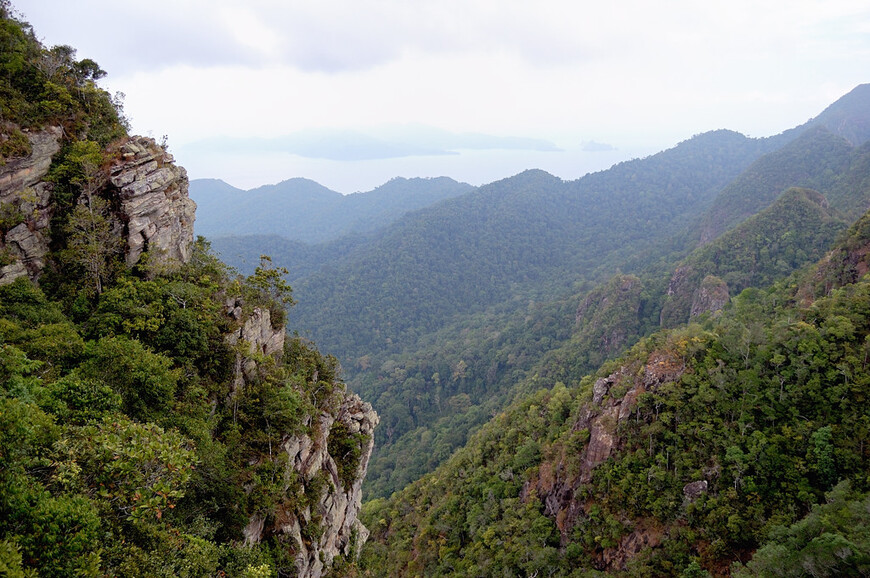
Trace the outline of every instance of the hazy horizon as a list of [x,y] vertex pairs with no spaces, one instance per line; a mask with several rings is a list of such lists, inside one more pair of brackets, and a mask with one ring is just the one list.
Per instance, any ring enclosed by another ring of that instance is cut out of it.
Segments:
[[[14,7],[47,45],[68,44],[78,48],[78,58],[93,58],[109,73],[102,86],[126,94],[125,108],[135,133],[168,138],[169,148],[193,178],[217,178],[246,189],[295,177],[310,178],[343,193],[368,190],[394,177],[448,177],[478,185],[537,167],[567,180],[670,147],[699,133],[725,128],[754,137],[770,136],[799,125],[863,81],[870,64],[870,8],[860,1],[699,4],[682,0],[661,7],[636,0],[619,6],[584,6],[564,0],[531,4],[449,0],[435,4],[332,1],[286,5],[260,0],[241,5],[223,0],[156,0],[146,5],[94,0],[60,4],[51,0],[16,0]],[[593,152],[582,148],[591,141],[615,149]]]

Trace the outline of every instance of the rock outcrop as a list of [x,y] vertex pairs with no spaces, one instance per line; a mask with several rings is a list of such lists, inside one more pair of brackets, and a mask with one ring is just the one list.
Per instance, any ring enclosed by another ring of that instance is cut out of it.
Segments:
[[708,314],[715,315],[721,312],[730,299],[729,291],[727,283],[718,277],[712,275],[708,275],[702,280],[701,284],[694,294],[690,311],[690,320],[703,314]]
[[[357,395],[347,395],[336,413],[322,412],[310,426],[310,434],[287,437],[282,444],[282,450],[286,453],[288,466],[300,478],[307,501],[302,507],[289,505],[282,506],[273,523],[268,525],[262,516],[253,516],[243,531],[244,542],[249,545],[259,543],[266,534],[283,536],[294,555],[298,578],[321,578],[337,556],[351,557],[358,552],[370,534],[358,517],[361,506],[361,488],[373,447],[374,431],[379,419],[370,404],[363,402]],[[337,429],[359,444],[359,459],[349,477],[353,481],[347,485],[347,477],[341,475],[339,462],[347,458],[330,447],[331,442],[343,450],[348,439],[334,440],[333,434]]]
[[[258,543],[267,535],[279,535],[293,553],[299,578],[320,578],[338,556],[350,557],[359,552],[369,533],[359,520],[363,483],[374,444],[374,430],[380,420],[372,406],[353,394],[345,394],[339,389],[340,403],[305,419],[306,434],[285,436],[280,446],[287,458],[287,479],[295,478],[300,481],[304,500],[283,503],[274,517],[252,516],[243,531],[244,542],[249,546]],[[236,350],[235,373],[230,396],[238,395],[249,384],[262,377],[284,352],[285,327],[273,327],[269,309],[256,307],[248,314],[241,299],[235,298],[226,302],[226,314],[238,323],[238,328],[226,336],[226,340]]]
[[[579,456],[568,456],[566,447],[551,460],[541,463],[537,477],[526,483],[522,493],[523,500],[535,495],[544,503],[544,513],[555,521],[560,532],[563,544],[568,544],[574,526],[587,515],[589,504],[579,502],[576,497],[580,488],[592,481],[593,471],[620,448],[618,428],[633,416],[637,409],[639,397],[643,394],[656,392],[663,384],[679,380],[685,371],[685,363],[680,355],[663,350],[652,352],[644,362],[636,361],[622,366],[610,374],[597,380],[593,385],[592,398],[582,406],[577,420],[572,427],[572,431],[586,441]],[[664,537],[659,530],[636,527],[635,531],[623,536],[618,545],[601,551],[595,563],[598,570],[613,568],[624,569],[625,562],[642,549],[659,544]],[[567,462],[579,463],[579,467],[568,467]]]
[[8,159],[0,168],[0,239],[0,284],[6,284],[21,276],[37,277],[44,267],[44,257],[48,251],[49,241],[48,231],[51,215],[51,186],[43,180],[50,167],[53,155],[60,150],[61,128],[51,127],[43,131],[27,133],[31,151],[27,157]]
[[239,391],[244,385],[257,377],[261,369],[258,362],[270,358],[279,359],[283,352],[285,340],[285,330],[283,326],[277,328],[273,327],[270,310],[259,307],[255,307],[250,315],[243,321],[243,304],[240,298],[231,298],[226,303],[226,308],[227,315],[239,323],[239,328],[226,336],[226,342],[236,350],[232,393]]
[[174,164],[174,158],[152,139],[144,137],[131,137],[120,146],[120,158],[111,168],[110,182],[119,192],[121,217],[127,225],[126,261],[129,267],[137,262],[144,251],[148,250],[153,262],[164,262],[168,260],[187,262],[190,256],[196,205],[188,196],[188,178],[185,169]]
[[[144,137],[129,137],[117,147],[117,158],[109,169],[108,182],[99,195],[118,199],[117,214],[111,215],[118,227],[124,229],[124,253],[128,267],[136,264],[145,250],[149,251],[152,265],[188,261],[192,245],[195,204],[188,196],[188,180],[185,169],[174,164],[173,157],[152,139]],[[44,180],[54,156],[60,149],[61,128],[53,127],[40,132],[28,133],[31,152],[27,157],[9,159],[0,168],[0,284],[8,283],[21,276],[37,279],[44,268],[44,259],[51,241],[49,227],[52,215],[52,185]]]
[[[288,536],[294,551],[299,578],[320,578],[336,556],[349,557],[359,550],[370,534],[358,518],[361,505],[361,489],[374,443],[374,429],[380,420],[370,404],[363,402],[357,395],[349,395],[343,400],[336,417],[323,412],[312,429],[313,436],[295,436],[286,440],[282,446],[289,458],[289,464],[302,478],[307,492],[311,486],[310,482],[319,476],[327,478],[327,488],[312,505],[299,512],[284,512],[274,530]],[[355,470],[350,477],[353,481],[348,485],[340,472],[339,461],[346,459],[330,448],[331,434],[336,428],[360,444],[359,462],[353,464]],[[310,531],[303,535],[303,526],[318,523],[321,533],[319,537]],[[334,428],[339,423],[344,427]]]

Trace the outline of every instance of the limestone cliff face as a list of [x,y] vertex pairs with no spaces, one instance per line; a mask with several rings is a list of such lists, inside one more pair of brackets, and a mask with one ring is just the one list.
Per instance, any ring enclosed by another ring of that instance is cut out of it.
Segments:
[[153,260],[160,261],[174,260],[187,263],[190,256],[196,205],[188,196],[188,180],[186,170],[174,164],[174,158],[152,139],[144,137],[132,137],[120,146],[120,159],[111,167],[110,183],[119,190],[121,219],[126,223],[126,260],[129,267],[135,264],[145,250],[149,251]]
[[52,162],[52,158],[60,149],[61,128],[52,127],[43,131],[27,133],[32,153],[25,157],[9,159],[0,168],[0,219],[6,220],[7,231],[0,229],[0,284],[10,283],[18,277],[27,276],[34,278],[42,271],[49,244],[48,229],[51,217],[51,186],[43,180]]
[[[152,139],[143,137],[128,137],[111,152],[116,154],[109,171],[108,181],[99,194],[111,198],[117,198],[119,210],[112,218],[124,232],[125,241],[124,252],[128,267],[136,264],[144,251],[148,250],[153,263],[187,262],[190,256],[196,205],[188,196],[188,180],[185,169],[175,165],[172,157]],[[60,149],[61,128],[51,128],[27,134],[32,152],[26,157],[10,159],[0,167],[0,278],[0,284],[8,283],[21,276],[37,279],[44,268],[51,238],[49,227],[52,215],[52,185],[44,180],[54,156]]]
[[[296,564],[300,578],[320,578],[338,555],[348,557],[358,552],[370,534],[358,518],[361,505],[361,488],[373,447],[374,429],[380,420],[371,406],[355,395],[348,395],[343,401],[336,415],[321,413],[312,429],[314,436],[295,436],[286,440],[282,447],[289,457],[290,467],[300,474],[307,491],[313,491],[311,482],[318,476],[327,478],[327,488],[312,505],[301,512],[285,511],[271,531],[287,536],[296,554]],[[348,485],[340,474],[338,462],[344,458],[329,445],[336,424],[341,424],[341,431],[349,433],[362,443],[359,462],[351,476],[352,482]],[[319,538],[312,532],[303,533],[303,527],[317,525],[322,532]]]
[[[343,394],[337,406],[306,418],[307,434],[284,437],[281,447],[287,458],[287,479],[295,477],[301,483],[302,503],[292,500],[280,506],[274,519],[253,515],[243,532],[244,543],[252,546],[271,534],[279,536],[293,554],[299,578],[320,578],[330,567],[337,556],[351,557],[358,552],[370,534],[358,518],[361,507],[361,490],[374,444],[374,430],[380,420],[372,407],[353,394]],[[227,300],[227,315],[238,323],[238,328],[225,337],[236,351],[235,370],[231,395],[235,395],[250,383],[262,377],[272,359],[277,360],[284,353],[285,327],[273,328],[270,310],[256,307],[247,315],[242,299]],[[347,453],[353,453],[359,457],[348,462]]]

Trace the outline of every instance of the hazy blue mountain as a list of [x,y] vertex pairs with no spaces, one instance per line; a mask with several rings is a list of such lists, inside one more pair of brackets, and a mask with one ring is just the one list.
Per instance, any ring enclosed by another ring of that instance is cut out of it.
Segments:
[[803,124],[772,138],[788,142],[810,127],[823,126],[833,133],[844,138],[854,145],[858,146],[870,140],[870,83],[859,85],[826,108],[822,113]]
[[332,240],[347,234],[368,232],[387,225],[407,212],[468,192],[473,186],[444,177],[435,178],[395,179],[369,192],[342,195],[308,179],[296,178],[246,191],[242,191],[217,180],[209,179],[191,181],[190,194],[198,206],[196,233],[212,239],[223,236],[264,235],[278,235],[288,239],[316,243]]

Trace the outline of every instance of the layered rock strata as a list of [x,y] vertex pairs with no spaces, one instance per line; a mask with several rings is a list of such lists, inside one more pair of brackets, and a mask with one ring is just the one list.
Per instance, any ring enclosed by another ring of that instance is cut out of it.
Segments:
[[[185,169],[175,165],[173,157],[152,139],[144,137],[128,137],[118,147],[117,158],[109,169],[108,184],[98,193],[102,196],[117,197],[119,201],[113,220],[125,231],[124,255],[128,266],[136,264],[145,250],[149,251],[152,264],[187,262],[191,252],[196,204],[188,197],[188,179]],[[61,128],[53,127],[46,130],[27,134],[32,153],[25,157],[9,159],[0,168],[0,227],[0,256],[0,285],[26,275],[37,280],[44,267],[44,259],[51,241],[49,226],[52,215],[52,185],[44,180],[51,165],[53,156],[60,150]]]
[[7,226],[7,230],[0,229],[0,284],[10,283],[19,277],[28,276],[35,279],[44,268],[44,258],[48,251],[49,241],[48,229],[51,217],[51,186],[43,180],[49,169],[54,155],[60,150],[61,128],[51,127],[43,131],[26,133],[32,150],[28,156],[10,159],[0,166],[0,216],[4,222],[0,226]]
[[152,139],[144,137],[132,137],[120,146],[120,160],[111,167],[110,181],[119,191],[121,217],[127,223],[126,260],[129,267],[135,264],[147,249],[153,262],[179,261],[186,262],[190,259],[196,205],[188,196],[188,177],[185,169],[174,164],[174,158]]

